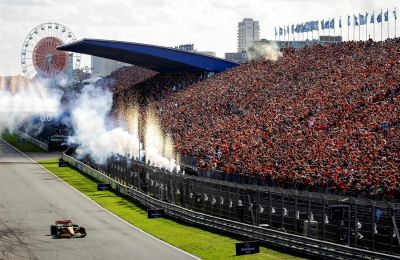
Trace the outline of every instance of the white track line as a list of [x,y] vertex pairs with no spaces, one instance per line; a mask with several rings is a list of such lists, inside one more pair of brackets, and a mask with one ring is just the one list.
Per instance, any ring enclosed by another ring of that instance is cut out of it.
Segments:
[[116,218],[122,221],[127,224],[133,228],[150,237],[170,247],[187,255],[195,259],[201,260],[199,259],[202,259],[189,253],[170,244],[162,240],[161,240],[154,236],[133,225],[125,220],[106,209],[84,194],[63,180],[40,164],[24,153],[3,139],[1,137],[0,139],[30,160],[42,168],[46,171],[50,173],[61,181],[68,186],[89,200],[100,208],[104,210]]

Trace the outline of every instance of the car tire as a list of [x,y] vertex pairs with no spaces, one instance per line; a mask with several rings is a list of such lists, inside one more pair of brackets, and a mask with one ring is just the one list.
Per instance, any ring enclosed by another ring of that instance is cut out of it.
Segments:
[[51,230],[50,228],[51,232],[51,236],[55,237],[58,236],[58,227],[55,225],[51,225]]
[[87,235],[86,230],[84,227],[80,227],[79,231],[81,234],[81,236],[86,236]]

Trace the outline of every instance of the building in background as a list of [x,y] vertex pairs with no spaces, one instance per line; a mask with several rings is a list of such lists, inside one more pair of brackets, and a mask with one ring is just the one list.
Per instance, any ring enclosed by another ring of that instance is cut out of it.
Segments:
[[248,57],[247,52],[250,47],[256,42],[260,41],[260,30],[259,21],[255,21],[251,18],[245,18],[240,22],[238,23],[237,44],[237,48],[238,48],[237,52],[225,53],[225,59],[239,63],[243,63],[248,61]]
[[216,52],[212,51],[198,51],[196,48],[195,50],[194,44],[182,44],[184,45],[180,45],[173,48],[189,52],[192,52],[206,55],[211,56],[216,56]]
[[245,51],[241,52],[237,52],[229,53],[225,53],[225,59],[231,61],[239,63],[243,63],[247,62],[247,52]]
[[246,52],[248,48],[252,46],[254,41],[259,41],[260,39],[260,29],[259,22],[255,21],[251,18],[244,18],[243,21],[238,23],[238,53],[245,52]]
[[68,56],[68,58],[66,70],[66,75],[67,81],[69,81],[73,80],[73,75],[74,71],[73,64],[74,66],[73,59],[73,53],[69,53]]
[[194,44],[184,44],[180,45],[173,48],[177,49],[189,52],[195,52]]
[[129,64],[113,60],[103,58],[95,56],[91,56],[91,66],[92,76],[97,76],[102,77],[110,75],[115,70],[125,66],[132,66]]
[[197,53],[206,55],[216,57],[216,52],[214,51],[197,51]]

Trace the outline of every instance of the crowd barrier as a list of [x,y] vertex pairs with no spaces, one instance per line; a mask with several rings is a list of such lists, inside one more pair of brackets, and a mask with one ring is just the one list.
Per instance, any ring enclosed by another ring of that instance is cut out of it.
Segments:
[[40,148],[45,151],[49,151],[49,145],[36,139],[21,131],[17,130],[16,133],[18,136],[22,138]]
[[[367,234],[366,230],[375,224],[372,217],[369,226],[364,218],[371,217],[361,215],[360,205],[356,204],[355,211],[351,206],[346,225],[341,226],[343,234],[350,234],[350,246],[333,243],[327,240],[337,235],[337,225],[329,225],[329,220],[323,219],[328,215],[329,201],[324,201],[324,208],[320,208],[312,197],[305,198],[298,194],[289,194],[271,189],[263,190],[259,187],[240,185],[178,174],[174,174],[154,168],[139,162],[124,165],[123,161],[110,161],[105,165],[100,167],[88,161],[79,161],[65,154],[62,158],[72,166],[86,173],[101,182],[110,184],[113,189],[149,208],[163,208],[168,216],[196,225],[223,232],[241,236],[247,239],[257,240],[271,246],[278,247],[314,257],[329,259],[400,259],[398,240],[394,237],[386,241],[378,234]],[[380,214],[380,223],[384,223],[383,218],[392,218],[394,226],[398,218],[397,209],[388,216]],[[381,208],[385,205],[377,204],[369,206]],[[344,200],[339,203],[349,205],[348,201]],[[365,241],[357,235],[368,237]],[[291,226],[296,232],[291,232]],[[394,231],[392,226],[389,232]]]

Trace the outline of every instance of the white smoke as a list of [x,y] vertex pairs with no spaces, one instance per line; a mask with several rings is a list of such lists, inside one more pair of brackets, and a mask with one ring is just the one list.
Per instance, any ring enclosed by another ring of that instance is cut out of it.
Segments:
[[4,78],[0,78],[0,135],[5,131],[13,132],[20,127],[26,122],[31,121],[34,116],[39,119],[52,119],[58,117],[61,112],[61,102],[62,92],[50,87],[48,82],[41,80],[33,82],[20,77],[14,77],[8,80]]
[[157,117],[150,107],[148,109],[146,118],[145,137],[145,147],[146,163],[160,168],[164,168],[170,171],[180,171],[179,164],[178,166],[174,158],[174,151],[173,147],[172,138],[168,135],[163,136],[161,129],[159,121]]
[[70,141],[78,145],[76,153],[79,158],[89,154],[96,163],[105,164],[108,158],[114,155],[118,155],[130,158],[138,159],[140,150],[140,158],[145,155],[147,163],[156,167],[163,168],[171,171],[175,170],[180,171],[174,159],[168,159],[162,155],[162,150],[163,146],[158,143],[164,140],[160,139],[161,133],[157,124],[153,123],[157,121],[152,117],[148,117],[146,128],[146,142],[145,151],[143,151],[139,140],[138,119],[140,113],[134,108],[126,125],[128,125],[129,131],[121,127],[110,125],[110,122],[117,122],[109,116],[111,110],[113,101],[112,94],[109,90],[89,85],[83,89],[82,93],[76,101],[76,105],[71,114],[73,127],[76,135]]
[[127,131],[119,127],[113,128],[108,125],[108,115],[112,106],[112,92],[88,85],[82,92],[76,102],[76,106],[72,111],[71,115],[72,119],[72,124],[75,131],[75,135],[70,141],[79,145],[76,151],[77,155],[81,157],[89,154],[97,163],[105,163],[108,158],[113,155],[122,155],[131,158],[138,158],[139,144],[139,140],[137,135],[132,135]]
[[84,88],[81,93],[69,94],[68,98],[76,99],[73,105],[64,103],[64,109],[61,100],[64,93],[56,88],[51,87],[51,84],[43,80],[34,82],[21,78],[13,78],[9,81],[0,76],[0,135],[5,131],[12,132],[21,127],[31,124],[34,118],[58,119],[64,110],[71,110],[71,124],[74,130],[75,136],[71,138],[70,142],[78,145],[76,152],[79,158],[89,154],[97,163],[105,163],[109,157],[117,154],[128,158],[141,159],[145,156],[147,164],[173,171],[179,169],[174,159],[172,139],[169,137],[163,138],[157,118],[151,113],[147,120],[145,137],[146,151],[143,151],[139,139],[139,112],[137,107],[133,108],[124,128],[122,124],[115,126],[117,121],[109,116],[113,101],[112,94],[109,90],[89,85]]
[[249,60],[253,60],[262,58],[266,60],[276,61],[281,57],[283,56],[282,52],[280,51],[279,47],[276,42],[255,42],[249,49],[248,47],[248,52],[247,50]]

